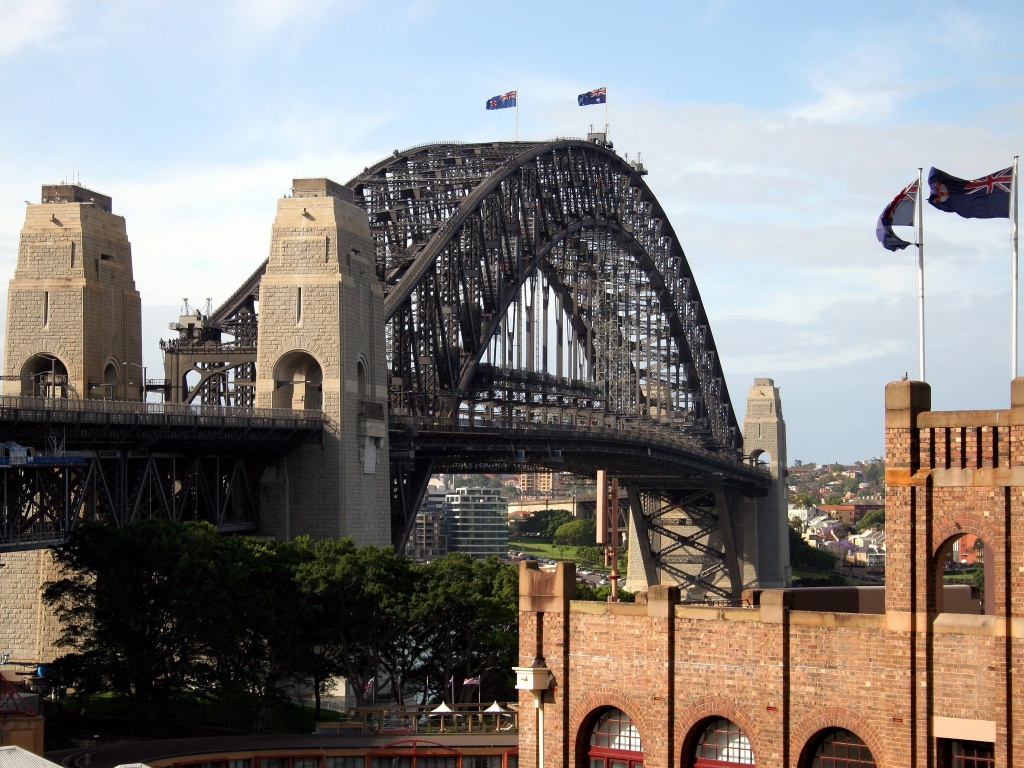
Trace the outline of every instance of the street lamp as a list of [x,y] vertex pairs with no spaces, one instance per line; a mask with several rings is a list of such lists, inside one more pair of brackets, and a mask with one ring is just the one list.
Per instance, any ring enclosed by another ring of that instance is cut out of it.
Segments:
[[[146,392],[145,387],[147,375],[147,366],[131,362],[123,362],[122,366],[126,368],[130,366],[138,368],[142,370],[143,376],[140,386],[140,398],[143,403],[146,399]],[[126,373],[126,386],[127,384],[127,370]]]

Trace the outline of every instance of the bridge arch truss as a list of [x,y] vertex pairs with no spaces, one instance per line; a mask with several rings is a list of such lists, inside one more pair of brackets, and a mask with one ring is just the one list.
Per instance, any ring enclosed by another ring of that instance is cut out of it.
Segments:
[[495,395],[490,372],[539,381],[552,377],[589,410],[669,424],[716,451],[739,452],[741,439],[708,321],[686,258],[663,210],[637,170],[612,151],[594,142],[568,140],[545,143],[428,145],[389,158],[348,183],[371,218],[379,277],[385,286],[392,413],[446,418],[482,405],[511,419],[516,406]]
[[[487,457],[478,452],[472,461],[493,471],[523,471],[524,464],[569,469],[569,453],[550,448],[573,441],[539,436],[566,427],[580,434],[627,428],[675,444],[677,462],[645,462],[631,455],[617,468],[615,451],[604,454],[609,470],[637,490],[632,505],[644,536],[651,535],[650,566],[715,596],[736,596],[741,577],[734,542],[742,531],[721,532],[738,517],[705,510],[699,526],[684,511],[674,516],[690,526],[667,525],[666,507],[686,509],[680,500],[735,487],[762,494],[765,483],[743,459],[741,437],[710,326],[692,273],[672,226],[639,169],[599,142],[566,139],[540,143],[432,144],[393,154],[348,182],[358,204],[366,210],[375,242],[377,275],[384,287],[393,465],[393,532],[399,545],[406,540],[431,473],[465,466],[465,454],[448,460],[452,445],[479,451],[479,445],[453,443],[452,425],[477,426],[491,435],[514,434]],[[404,449],[395,429],[405,423],[410,437]],[[545,443],[533,452],[526,430]],[[575,455],[593,460],[577,443]],[[430,433],[442,436],[430,451]],[[700,555],[680,559],[681,549]]]

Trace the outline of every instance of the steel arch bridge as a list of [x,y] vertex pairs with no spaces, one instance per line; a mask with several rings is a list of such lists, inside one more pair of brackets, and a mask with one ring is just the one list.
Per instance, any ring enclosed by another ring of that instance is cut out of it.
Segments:
[[[630,526],[651,581],[659,570],[706,596],[737,597],[742,584],[738,498],[766,494],[771,478],[744,457],[742,439],[710,327],[692,272],[668,217],[643,179],[645,171],[598,140],[561,139],[543,142],[434,143],[395,153],[348,181],[356,201],[368,214],[375,250],[377,276],[384,288],[389,389],[393,542],[403,549],[431,474],[449,471],[517,471],[542,466],[591,476],[602,467],[626,486],[630,503]],[[253,399],[228,379],[252,380],[252,370],[207,349],[212,363],[188,398],[242,405]],[[253,326],[262,267],[212,316],[213,324]]]

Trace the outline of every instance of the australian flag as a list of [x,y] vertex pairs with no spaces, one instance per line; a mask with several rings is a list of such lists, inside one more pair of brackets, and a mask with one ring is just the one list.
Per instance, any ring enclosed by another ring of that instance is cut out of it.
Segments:
[[501,95],[494,96],[487,100],[486,105],[486,110],[492,110],[517,107],[517,91],[513,90]]
[[1010,218],[1010,192],[1013,179],[1012,168],[1007,168],[976,180],[966,180],[955,177],[933,167],[930,171],[928,179],[930,190],[929,203],[939,210],[956,213],[965,218]]
[[606,103],[607,97],[607,87],[601,87],[582,94],[578,94],[578,105],[583,106]]
[[888,250],[895,251],[904,249],[912,244],[897,236],[892,229],[892,225],[913,226],[915,217],[915,209],[918,191],[918,184],[916,180],[901,191],[883,211],[876,224],[876,235],[880,243]]

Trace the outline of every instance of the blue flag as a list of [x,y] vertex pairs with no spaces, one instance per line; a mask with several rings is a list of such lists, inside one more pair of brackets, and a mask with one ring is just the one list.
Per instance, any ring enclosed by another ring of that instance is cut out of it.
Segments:
[[1007,168],[979,179],[966,180],[955,177],[933,167],[930,171],[928,179],[930,190],[929,203],[939,210],[956,213],[965,218],[1010,218],[1010,190],[1013,179],[1012,168]]
[[585,93],[578,95],[578,105],[583,106],[606,103],[607,97],[607,91],[606,87],[601,87]]
[[916,180],[901,191],[883,211],[876,224],[876,235],[880,243],[888,250],[895,251],[904,249],[912,244],[897,236],[892,229],[892,225],[913,226],[915,217],[915,207],[918,190],[918,184]]
[[510,91],[502,95],[495,96],[487,100],[486,105],[486,110],[492,110],[508,108],[517,106],[517,91]]

